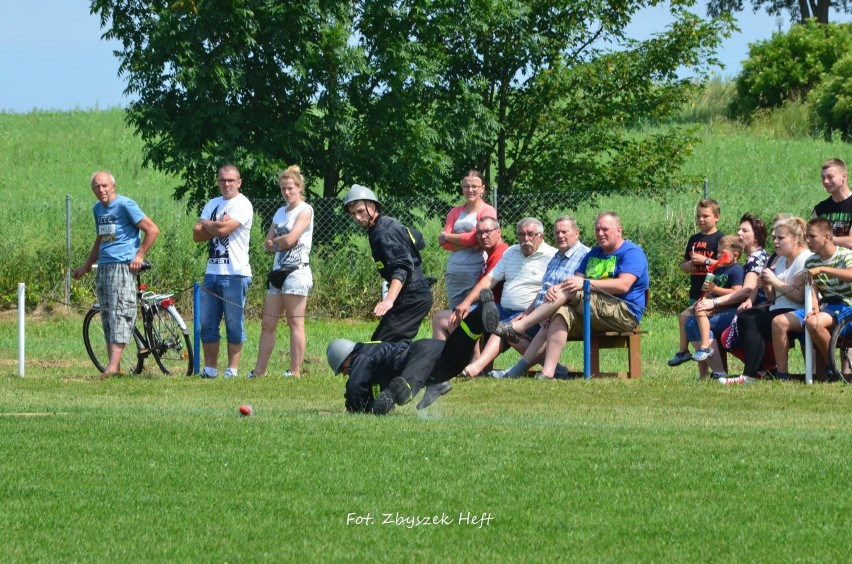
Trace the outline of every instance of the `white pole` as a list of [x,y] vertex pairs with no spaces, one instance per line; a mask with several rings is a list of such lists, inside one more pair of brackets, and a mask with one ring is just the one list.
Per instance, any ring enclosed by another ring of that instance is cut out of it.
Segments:
[[[805,384],[813,384],[813,351],[811,335],[806,329],[805,332]],[[811,311],[812,303],[812,283],[807,283],[805,287],[805,293],[804,310],[806,314]]]
[[25,370],[25,330],[25,283],[18,283],[18,344],[19,356],[18,360],[19,370],[19,376],[24,378]]

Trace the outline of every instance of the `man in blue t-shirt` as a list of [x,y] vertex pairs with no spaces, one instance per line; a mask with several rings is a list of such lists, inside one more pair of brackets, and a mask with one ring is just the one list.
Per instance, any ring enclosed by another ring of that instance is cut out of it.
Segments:
[[[97,235],[86,262],[73,271],[73,278],[79,279],[92,269],[94,263],[98,264],[96,287],[109,358],[103,377],[119,374],[121,357],[125,346],[132,337],[137,312],[135,275],[139,272],[145,257],[157,238],[159,230],[152,220],[144,214],[134,201],[115,192],[115,178],[107,171],[95,172],[91,179],[92,190],[98,201],[93,208]],[[140,232],[144,233],[144,238],[140,241]]]
[[[569,335],[578,336],[582,334],[583,301],[582,300],[584,279],[591,279],[591,324],[593,331],[630,331],[638,325],[646,306],[646,296],[649,286],[649,272],[647,259],[641,248],[623,237],[619,215],[613,212],[601,212],[595,220],[595,234],[598,245],[590,250],[580,263],[573,275],[560,284],[551,288],[553,294],[548,305],[541,307],[522,321],[526,324],[540,321],[539,316],[560,305],[552,315],[545,331],[539,333],[537,342],[531,344],[523,358],[531,364],[544,352],[541,377],[552,378],[556,375],[557,363]],[[500,323],[495,332],[502,337],[511,339],[521,325]]]

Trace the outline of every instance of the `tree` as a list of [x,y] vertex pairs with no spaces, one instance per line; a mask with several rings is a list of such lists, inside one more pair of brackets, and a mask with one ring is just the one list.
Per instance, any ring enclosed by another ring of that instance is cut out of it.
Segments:
[[736,93],[729,107],[732,117],[749,120],[756,109],[777,107],[789,100],[804,101],[811,90],[819,84],[837,61],[852,50],[852,24],[821,24],[809,19],[805,24],[795,24],[787,33],[774,35],[769,39],[750,44],[749,56],[736,80]]
[[128,76],[128,93],[139,96],[128,109],[128,120],[144,141],[146,163],[185,179],[177,195],[197,202],[207,198],[218,163],[232,161],[241,166],[248,192],[259,195],[276,193],[275,173],[288,163],[299,163],[309,178],[319,179],[323,196],[334,196],[354,181],[394,194],[441,193],[453,188],[465,169],[475,166],[494,174],[499,191],[628,188],[659,198],[680,181],[679,169],[694,140],[687,131],[667,127],[642,137],[625,128],[642,120],[658,120],[683,103],[714,61],[713,52],[732,27],[728,17],[706,22],[688,11],[694,0],[671,1],[675,22],[664,32],[642,43],[625,38],[624,29],[636,11],[657,1],[627,2],[612,0],[488,0],[435,2],[430,0],[290,0],[92,0],[92,13],[99,13],[106,37],[120,40],[120,71]]
[[[786,10],[792,18],[804,24],[809,18],[814,18],[820,23],[829,23],[829,8],[834,7],[837,11],[848,12],[852,11],[852,3],[848,0],[752,0],[753,11],[757,12],[760,8],[765,6],[766,12],[771,15],[779,15]],[[709,0],[707,8],[708,15],[715,17],[727,13],[741,12],[744,8],[744,0]]]

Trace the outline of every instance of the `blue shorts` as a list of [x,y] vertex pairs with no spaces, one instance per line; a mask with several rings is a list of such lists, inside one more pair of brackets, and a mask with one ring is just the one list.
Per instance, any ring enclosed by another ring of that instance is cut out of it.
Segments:
[[[718,338],[722,333],[726,329],[730,326],[737,311],[737,308],[727,308],[709,317],[710,323],[710,339]],[[701,340],[700,335],[695,317],[694,316],[687,319],[685,326],[687,337],[690,342],[696,342]]]
[[[852,307],[844,303],[838,304],[823,304],[820,308],[820,312],[827,313],[833,317],[836,323],[839,320],[844,319],[852,313]],[[804,309],[798,309],[791,312],[799,319],[800,323],[804,326],[804,321],[806,314]]]
[[219,275],[205,274],[200,295],[200,336],[202,343],[218,342],[221,338],[219,326],[224,315],[227,343],[240,344],[246,341],[246,335],[244,327],[244,305],[251,277],[235,275]]
[[845,319],[852,314],[852,306],[850,306],[845,303],[840,303],[838,304],[823,304],[819,311],[830,314],[836,321],[838,321]]

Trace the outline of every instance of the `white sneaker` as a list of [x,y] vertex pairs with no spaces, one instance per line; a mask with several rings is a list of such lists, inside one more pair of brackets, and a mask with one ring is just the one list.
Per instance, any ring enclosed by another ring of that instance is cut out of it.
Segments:
[[202,370],[200,375],[202,379],[212,379],[218,377],[218,370],[214,368],[204,367]]
[[223,377],[226,378],[236,378],[238,375],[238,371],[230,367],[226,369]]
[[751,377],[744,375],[735,377],[729,378],[720,377],[718,380],[719,383],[724,385],[735,384],[750,384],[758,381],[756,378]]

